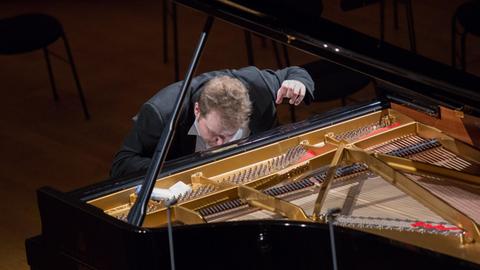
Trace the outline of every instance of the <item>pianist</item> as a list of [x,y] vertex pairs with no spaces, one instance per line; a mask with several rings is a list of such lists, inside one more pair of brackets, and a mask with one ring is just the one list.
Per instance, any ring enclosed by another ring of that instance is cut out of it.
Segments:
[[[246,67],[238,70],[222,70],[205,73],[193,78],[186,99],[185,103],[181,110],[178,124],[167,156],[167,160],[190,154],[196,151],[200,151],[270,129],[277,124],[275,103],[280,104],[285,97],[290,104],[299,105],[303,100],[307,102],[312,99],[314,86],[311,77],[304,69],[297,67],[290,67],[280,70],[260,70],[255,67]],[[123,145],[114,158],[111,171],[111,176],[116,177],[144,170],[148,168],[159,138],[174,108],[174,104],[181,87],[182,81],[167,86],[142,105],[139,112],[133,119],[133,127],[125,139]]]

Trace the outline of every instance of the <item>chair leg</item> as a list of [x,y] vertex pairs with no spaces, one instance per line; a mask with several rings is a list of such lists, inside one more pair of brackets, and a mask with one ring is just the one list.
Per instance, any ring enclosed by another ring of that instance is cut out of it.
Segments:
[[72,73],[76,84],[77,90],[79,95],[83,110],[86,120],[90,120],[90,115],[87,106],[86,102],[81,85],[79,79],[74,61],[68,41],[66,36],[64,32],[62,36],[63,39],[68,58],[68,61],[71,67]]
[[372,78],[371,82],[372,82],[373,87],[375,95],[376,98],[378,99],[384,97],[384,92],[382,88],[380,87],[379,86],[378,82],[374,79]]
[[175,82],[179,81],[179,65],[178,46],[178,37],[177,18],[177,12],[176,5],[173,1],[172,4],[172,13],[173,27],[174,47],[174,78]]
[[43,48],[44,56],[46,61],[48,73],[53,95],[55,101],[59,101],[59,97],[57,91],[54,77],[51,65],[49,54],[47,48]]
[[456,16],[453,16],[451,24],[451,63],[452,67],[456,68]]
[[252,35],[249,31],[245,30],[244,32],[245,40],[245,44],[246,48],[248,65],[250,66],[254,66],[254,57],[252,43]]
[[416,39],[415,34],[414,27],[413,10],[411,0],[406,0],[405,3],[406,7],[407,23],[409,33],[410,47],[411,51],[415,53],[416,53]]
[[268,47],[267,46],[265,37],[261,36],[260,37],[261,43],[261,47],[264,48]]
[[163,0],[162,11],[162,15],[163,23],[162,28],[163,26],[163,61],[165,64],[168,63],[168,1],[170,0]]
[[[286,45],[282,44],[283,54],[284,54],[285,64],[287,67],[291,66],[291,63],[289,58],[288,49]],[[292,122],[296,122],[296,109],[295,105],[290,104],[290,112],[291,120]]]
[[464,31],[461,36],[461,67],[463,71],[466,71],[466,37],[467,33],[468,32]]
[[285,60],[285,63],[287,67],[291,66],[291,63],[289,57],[288,50],[287,46],[283,44],[282,46]]
[[380,0],[380,40],[382,44],[384,42],[385,24],[384,26],[385,16],[385,0]]
[[284,68],[282,61],[280,57],[280,56],[277,43],[273,40],[271,41],[274,53],[275,58],[277,63],[277,66],[280,70],[280,68]]
[[292,124],[294,122],[296,122],[296,114],[295,109],[296,111],[295,105],[291,104],[289,104],[290,114]]
[[393,6],[394,22],[394,29],[397,30],[399,29],[398,11],[398,0],[393,0]]

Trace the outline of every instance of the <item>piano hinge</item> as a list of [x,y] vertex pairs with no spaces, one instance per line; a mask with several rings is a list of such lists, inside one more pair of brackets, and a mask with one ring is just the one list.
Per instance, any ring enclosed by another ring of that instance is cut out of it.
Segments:
[[296,37],[295,36],[289,35],[287,34],[286,36],[287,40],[287,44],[291,44],[292,41],[296,40]]
[[394,102],[407,107],[426,114],[432,117],[439,118],[440,118],[440,111],[439,107],[431,104],[428,104],[419,100],[408,99],[408,98],[391,95],[387,94],[386,98]]
[[463,119],[464,117],[464,112],[460,110],[454,110],[455,114],[456,117],[461,118]]

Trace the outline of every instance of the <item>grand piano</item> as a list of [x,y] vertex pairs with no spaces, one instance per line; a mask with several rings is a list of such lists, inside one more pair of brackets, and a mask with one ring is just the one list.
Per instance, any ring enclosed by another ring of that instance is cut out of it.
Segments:
[[[377,100],[341,108],[213,149],[167,162],[154,186],[165,190],[182,181],[189,190],[177,196],[174,206],[164,200],[151,198],[141,227],[128,223],[128,214],[138,197],[137,189],[146,178],[142,174],[109,180],[69,192],[61,192],[49,187],[40,188],[37,193],[42,225],[42,234],[26,240],[27,259],[32,269],[182,269],[194,267],[205,269],[416,269],[424,268],[480,269],[480,102],[480,79],[365,35],[320,17],[322,6],[320,1],[176,0],[176,4],[183,5],[285,44],[308,52],[374,79],[381,94]],[[285,10],[296,12],[297,16],[286,16]]]

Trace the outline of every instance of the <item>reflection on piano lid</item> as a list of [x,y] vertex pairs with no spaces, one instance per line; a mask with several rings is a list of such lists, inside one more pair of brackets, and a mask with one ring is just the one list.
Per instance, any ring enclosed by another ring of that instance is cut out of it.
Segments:
[[[387,43],[379,43],[379,40],[333,22],[321,17],[321,1],[281,1],[282,5],[271,4],[276,1],[210,0],[175,0],[180,4],[215,16],[230,23],[316,55],[338,64],[374,78],[388,86],[401,95],[404,90],[413,90],[419,100],[428,97],[447,104],[450,109],[465,110],[472,114],[480,116],[480,93],[477,88],[480,83],[480,78]],[[281,7],[288,3],[299,7],[287,9]],[[288,9],[288,15],[284,14]]]
[[369,5],[380,2],[380,0],[341,0],[340,3],[340,5],[343,11],[347,11],[357,9]]

